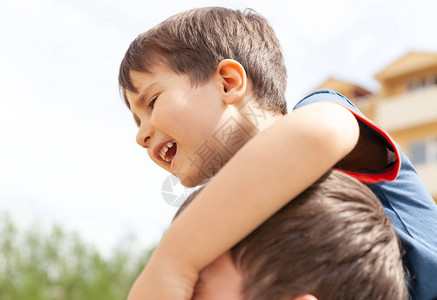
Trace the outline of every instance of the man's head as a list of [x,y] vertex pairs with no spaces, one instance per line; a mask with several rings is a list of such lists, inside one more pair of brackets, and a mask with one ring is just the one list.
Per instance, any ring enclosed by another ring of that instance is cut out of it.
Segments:
[[286,72],[279,44],[271,27],[265,19],[251,11],[242,12],[216,7],[196,9],[173,16],[135,39],[127,51],[120,67],[119,82],[124,99],[131,111],[138,125],[137,143],[148,150],[148,154],[155,163],[178,177],[183,185],[188,187],[195,186],[212,176],[253,136],[271,124],[273,120],[286,113],[285,93],[286,81]]
[[[209,296],[219,293],[222,285],[229,285],[229,293],[233,291],[232,296],[227,295],[227,299],[318,299],[408,299],[398,239],[391,222],[385,214],[381,204],[374,194],[365,185],[345,174],[335,171],[331,171],[293,200],[225,254],[204,269],[200,275],[199,285],[195,299],[215,299]],[[190,203],[191,197],[178,213]]]

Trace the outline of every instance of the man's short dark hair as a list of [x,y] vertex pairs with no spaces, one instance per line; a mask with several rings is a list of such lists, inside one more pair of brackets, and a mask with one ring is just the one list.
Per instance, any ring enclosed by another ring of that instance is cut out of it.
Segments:
[[[231,249],[233,261],[243,275],[243,291],[245,299],[269,300],[311,294],[321,300],[334,299],[378,299],[391,300],[408,299],[405,274],[402,264],[399,240],[390,220],[385,214],[381,203],[369,188],[357,180],[338,171],[330,171],[319,180],[284,207]],[[178,212],[178,215],[201,190],[197,190],[194,195],[187,200]]]

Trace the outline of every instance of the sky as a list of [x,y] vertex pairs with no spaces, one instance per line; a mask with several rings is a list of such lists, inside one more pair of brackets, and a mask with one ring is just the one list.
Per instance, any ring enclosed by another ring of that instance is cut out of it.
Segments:
[[[437,2],[430,0],[407,1],[403,0],[265,1],[227,1],[163,0],[159,1],[115,0],[106,1],[0,0],[0,212],[7,211],[20,226],[32,226],[36,220],[44,227],[56,223],[71,231],[77,231],[86,240],[107,253],[126,235],[136,235],[140,244],[145,247],[156,244],[166,229],[176,209],[162,194],[161,190],[169,188],[170,176],[150,161],[145,150],[135,144],[136,125],[120,97],[117,78],[119,65],[131,41],[138,35],[172,15],[191,8],[207,6],[222,6],[237,9],[252,8],[266,17],[274,28],[281,43],[288,71],[287,97],[290,111],[294,104],[330,76],[355,83],[375,92],[379,86],[373,75],[410,51],[437,52],[437,41],[435,37]],[[179,195],[187,192],[177,183],[172,193]]]

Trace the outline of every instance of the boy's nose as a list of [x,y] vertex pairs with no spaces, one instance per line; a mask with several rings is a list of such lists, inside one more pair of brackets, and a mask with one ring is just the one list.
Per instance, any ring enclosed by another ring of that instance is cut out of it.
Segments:
[[137,145],[138,143],[141,147],[148,148],[150,147],[150,133],[146,130],[141,130],[141,128],[140,128],[137,134],[136,139]]

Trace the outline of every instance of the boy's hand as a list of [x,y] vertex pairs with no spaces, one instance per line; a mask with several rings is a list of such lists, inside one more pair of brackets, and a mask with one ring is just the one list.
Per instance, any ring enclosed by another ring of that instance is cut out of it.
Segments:
[[176,261],[172,262],[169,258],[163,259],[159,258],[158,253],[154,253],[144,269],[132,287],[127,300],[179,300],[192,299],[193,290],[198,278],[198,273],[196,270],[192,270]]

